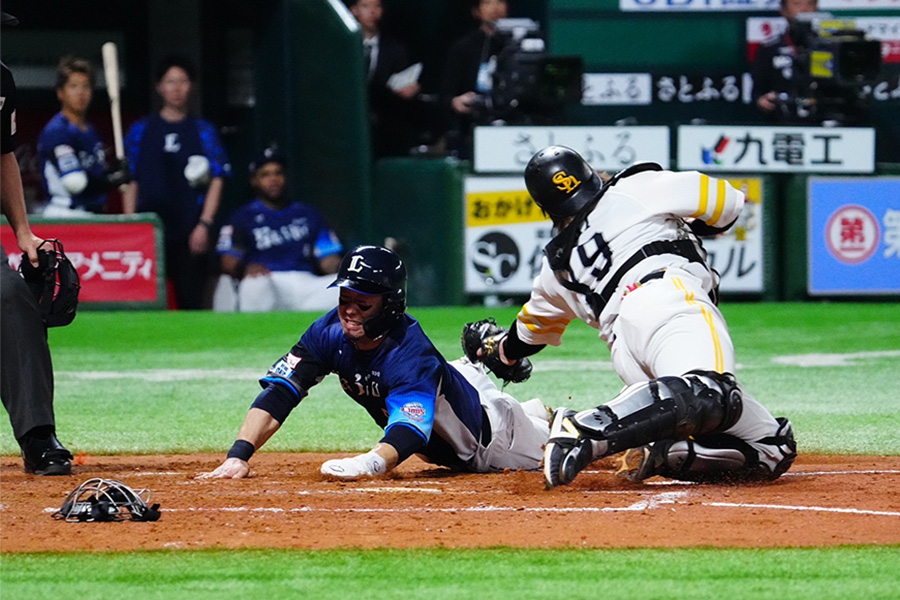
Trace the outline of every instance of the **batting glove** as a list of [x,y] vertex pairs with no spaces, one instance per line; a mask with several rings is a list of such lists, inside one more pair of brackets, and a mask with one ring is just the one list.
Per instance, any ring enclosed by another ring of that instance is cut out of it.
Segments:
[[349,458],[327,460],[321,467],[321,473],[328,477],[344,480],[354,480],[366,477],[373,477],[384,474],[387,469],[387,461],[374,451],[370,451],[365,454]]

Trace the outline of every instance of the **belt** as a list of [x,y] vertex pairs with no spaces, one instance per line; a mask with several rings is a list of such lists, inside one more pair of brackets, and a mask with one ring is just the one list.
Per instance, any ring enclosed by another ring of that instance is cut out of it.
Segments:
[[657,279],[663,278],[665,274],[666,269],[665,268],[659,269],[648,274],[641,278],[639,281],[640,284],[644,284],[650,281]]
[[491,423],[486,410],[482,404],[482,419],[483,417],[480,439],[480,443],[482,447],[487,447],[490,443],[492,439]]

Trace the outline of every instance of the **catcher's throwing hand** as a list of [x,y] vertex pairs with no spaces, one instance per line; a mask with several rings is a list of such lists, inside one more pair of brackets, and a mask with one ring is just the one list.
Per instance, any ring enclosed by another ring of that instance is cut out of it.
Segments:
[[493,317],[476,322],[467,323],[464,327],[461,340],[464,353],[470,362],[480,362],[495,375],[507,383],[517,383],[527,380],[530,376],[532,369],[531,361],[527,358],[521,358],[511,363],[504,360],[501,345],[508,331],[497,324]]
[[248,477],[250,471],[249,464],[239,458],[233,457],[225,460],[218,468],[211,472],[207,472],[197,475],[196,479],[208,479],[229,478],[236,479]]
[[365,454],[349,458],[327,460],[321,467],[321,473],[326,477],[344,480],[355,480],[366,477],[373,477],[384,474],[387,470],[387,461],[373,450]]

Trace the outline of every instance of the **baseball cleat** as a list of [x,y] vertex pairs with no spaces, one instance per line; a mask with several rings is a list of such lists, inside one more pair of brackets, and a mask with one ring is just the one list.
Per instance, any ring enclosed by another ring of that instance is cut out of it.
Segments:
[[582,437],[573,419],[575,411],[559,407],[553,414],[550,429],[550,436],[544,450],[543,470],[546,489],[551,489],[557,486],[571,483],[580,471],[593,461],[593,448],[590,440]]
[[635,483],[639,483],[651,477],[658,475],[663,464],[668,444],[664,444],[659,443],[628,449],[620,458],[619,468],[614,475],[619,478],[623,478]]

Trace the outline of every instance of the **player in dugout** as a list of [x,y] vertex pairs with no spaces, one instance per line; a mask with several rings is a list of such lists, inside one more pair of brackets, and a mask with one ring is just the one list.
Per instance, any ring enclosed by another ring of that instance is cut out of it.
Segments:
[[287,354],[277,361],[260,381],[263,391],[256,397],[224,462],[215,471],[199,474],[198,478],[244,478],[250,473],[249,459],[280,427],[309,391],[329,373],[337,373],[345,393],[362,406],[385,433],[370,451],[356,456],[329,460],[320,467],[325,477],[349,480],[384,475],[415,453],[430,463],[466,472],[538,469],[549,431],[549,411],[537,398],[521,404],[497,387],[480,364],[463,358],[449,363],[437,350],[416,319],[406,313],[406,267],[393,251],[377,246],[359,246],[344,256],[333,285],[340,289],[339,305],[314,322]]

